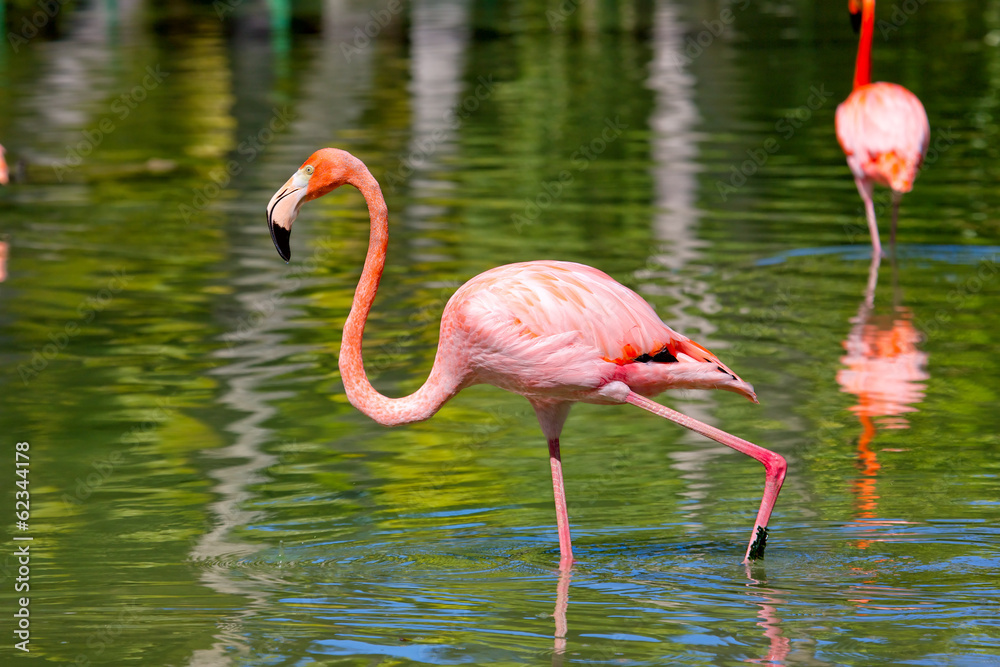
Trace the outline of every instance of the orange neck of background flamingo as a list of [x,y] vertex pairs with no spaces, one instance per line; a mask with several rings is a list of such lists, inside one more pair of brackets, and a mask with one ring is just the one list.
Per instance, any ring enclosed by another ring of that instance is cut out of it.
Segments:
[[853,89],[857,89],[871,82],[871,44],[874,30],[875,0],[864,0],[862,6],[862,19],[860,37],[855,70]]

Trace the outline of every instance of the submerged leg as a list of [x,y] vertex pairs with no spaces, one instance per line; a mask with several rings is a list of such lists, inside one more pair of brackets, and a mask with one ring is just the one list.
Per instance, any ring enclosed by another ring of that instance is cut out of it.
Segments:
[[553,652],[553,665],[562,664],[562,657],[566,650],[568,625],[567,624],[567,614],[569,595],[569,585],[572,574],[571,569],[560,569],[558,580],[556,602],[553,615],[555,622],[555,628]]
[[744,560],[746,562],[763,557],[767,534],[767,524],[781,488],[787,467],[785,459],[780,455],[697,420],[630,391],[625,398],[626,402],[663,417],[756,459],[764,465],[766,477],[764,493]]
[[544,404],[533,403],[540,424],[548,442],[560,552],[559,570],[568,570],[572,567],[573,559],[567,505],[562,470],[559,437],[562,428],[568,415],[571,403]]

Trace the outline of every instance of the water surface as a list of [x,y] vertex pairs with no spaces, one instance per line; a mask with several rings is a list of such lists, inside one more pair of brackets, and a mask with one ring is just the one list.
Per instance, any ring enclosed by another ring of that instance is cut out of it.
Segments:
[[[699,3],[414,3],[397,12],[378,2],[294,8],[284,32],[248,6],[220,21],[216,9],[87,3],[60,17],[56,36],[42,35],[0,55],[0,138],[20,179],[0,191],[0,235],[8,256],[0,297],[4,452],[30,441],[31,657],[64,664],[245,664],[987,665],[1000,658],[998,398],[998,120],[1000,6],[967,1],[927,4],[876,35],[874,74],[913,89],[929,110],[934,151],[902,209],[897,252],[873,273],[861,203],[833,133],[834,107],[849,91],[856,43],[840,3],[735,4],[730,7]],[[295,227],[292,263],[279,260],[264,226],[263,205],[307,155],[326,144],[360,155],[384,186],[391,219],[390,258],[365,339],[368,376],[387,395],[409,394],[423,382],[433,358],[441,308],[466,279],[500,263],[552,257],[594,264],[644,295],[670,325],[710,347],[758,390],[759,407],[728,393],[682,392],[661,398],[673,407],[784,454],[790,463],[765,560],[748,569],[739,563],[763,487],[762,469],[747,458],[628,406],[575,406],[562,439],[577,565],[561,577],[545,444],[527,401],[490,387],[469,388],[426,423],[386,430],[352,409],[343,394],[336,353],[365,250],[367,213],[357,192],[344,190],[307,205]],[[5,558],[3,607],[14,610],[13,559]],[[2,477],[14,504],[13,464]]]

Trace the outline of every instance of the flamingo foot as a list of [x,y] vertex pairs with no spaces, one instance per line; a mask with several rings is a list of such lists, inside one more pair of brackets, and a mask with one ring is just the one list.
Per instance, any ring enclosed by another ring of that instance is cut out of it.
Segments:
[[755,539],[752,541],[747,554],[747,561],[757,560],[763,558],[765,550],[768,534],[768,528],[765,526],[758,526]]

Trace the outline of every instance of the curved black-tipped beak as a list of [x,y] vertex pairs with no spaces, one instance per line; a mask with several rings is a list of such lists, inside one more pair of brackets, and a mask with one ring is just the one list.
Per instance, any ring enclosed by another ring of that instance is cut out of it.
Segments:
[[290,233],[292,224],[305,200],[307,188],[294,182],[297,177],[293,177],[273,195],[267,207],[267,221],[272,240],[278,253],[286,262],[290,260]]
[[277,251],[283,260],[290,261],[290,246],[289,241],[291,232],[280,227],[269,220],[268,224],[273,242]]
[[855,34],[859,34],[862,22],[862,13],[859,7],[858,11],[849,11],[850,19],[852,28]]

